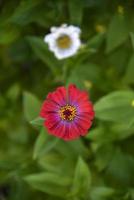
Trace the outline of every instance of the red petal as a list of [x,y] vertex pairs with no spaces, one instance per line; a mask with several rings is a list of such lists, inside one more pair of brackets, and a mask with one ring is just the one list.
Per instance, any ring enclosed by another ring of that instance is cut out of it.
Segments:
[[45,118],[48,113],[53,113],[58,111],[59,107],[58,105],[54,103],[47,100],[45,100],[43,104],[40,112],[40,116],[44,118]]
[[77,121],[76,121],[78,125],[82,127],[82,128],[87,130],[91,127],[92,121],[91,122],[90,118],[79,116],[81,117],[78,117]]
[[84,127],[83,128],[79,122],[75,122],[75,126],[72,127],[75,128],[76,127],[78,131],[78,136],[83,135],[85,135],[87,132],[89,130]]
[[87,101],[83,102],[78,104],[78,111],[81,113],[79,114],[84,113],[89,113],[89,115],[94,116],[93,106],[91,102]]
[[51,127],[48,128],[48,132],[51,134],[56,136],[60,138],[64,138],[63,137],[65,131],[65,127],[64,124],[63,124],[59,122],[59,124],[58,122],[55,126]]
[[52,101],[61,106],[66,104],[66,91],[65,87],[58,87],[55,92],[49,93],[47,97],[48,99]]
[[70,86],[69,84],[68,91],[68,95],[69,103],[72,104],[80,102],[83,102],[88,100],[88,96],[87,92],[80,91],[78,88],[77,89],[75,85],[71,84]]
[[60,123],[60,120],[56,119],[54,116],[50,116],[48,117],[47,118],[44,123],[44,125],[48,128],[54,128],[56,126],[58,126],[56,125]]
[[60,123],[56,123],[58,124],[54,126],[48,128],[49,133],[54,135],[65,140],[72,140],[78,138],[80,134],[79,129],[78,130],[77,126],[73,125],[73,123],[68,123],[68,125],[65,121],[65,123],[62,122],[63,123],[58,122]]
[[[76,86],[71,84],[68,88],[68,95],[65,88],[66,87],[61,87],[57,88],[54,92],[48,94],[47,99],[43,104],[40,114],[41,117],[45,118],[45,122],[44,125],[48,130],[49,133],[65,140],[72,140],[77,138],[81,135],[85,135],[88,131],[88,130],[91,126],[94,115],[93,106],[91,102],[89,101],[87,92],[80,91],[80,90],[76,88]],[[67,103],[76,106],[77,110],[77,115],[74,121],[69,122],[65,120],[66,121],[62,120],[61,119],[58,113],[60,107],[66,105]]]

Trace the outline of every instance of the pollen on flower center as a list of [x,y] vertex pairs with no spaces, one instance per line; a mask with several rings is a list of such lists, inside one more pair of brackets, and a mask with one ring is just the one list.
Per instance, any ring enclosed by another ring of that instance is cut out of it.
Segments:
[[60,108],[59,113],[60,116],[62,120],[72,121],[75,117],[76,115],[76,108],[73,106],[67,104],[67,105]]
[[72,42],[69,36],[67,35],[61,35],[57,40],[57,44],[59,48],[64,49],[66,49],[70,47]]

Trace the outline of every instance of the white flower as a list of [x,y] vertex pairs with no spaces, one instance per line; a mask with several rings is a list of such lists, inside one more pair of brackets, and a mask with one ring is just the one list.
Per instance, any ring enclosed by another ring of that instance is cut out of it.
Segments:
[[80,35],[81,31],[80,28],[76,27],[72,25],[68,26],[65,24],[64,24],[60,27],[52,27],[51,29],[51,33],[45,36],[44,41],[48,44],[50,51],[54,52],[55,56],[59,59],[63,59],[72,56],[77,53],[77,52],[81,45]]

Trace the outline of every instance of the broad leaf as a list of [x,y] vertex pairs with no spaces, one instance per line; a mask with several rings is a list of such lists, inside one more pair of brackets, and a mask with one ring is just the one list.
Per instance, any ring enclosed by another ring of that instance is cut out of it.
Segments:
[[24,114],[27,120],[30,121],[37,117],[38,116],[39,116],[40,109],[41,105],[40,101],[32,94],[28,92],[25,92],[24,95],[23,99],[24,109]]
[[112,197],[115,192],[116,191],[112,188],[107,187],[103,186],[99,186],[101,187],[96,187],[92,188],[90,196],[91,198],[91,200],[106,200]]
[[89,83],[89,88],[93,86],[98,84],[99,85],[100,80],[101,82],[101,72],[99,66],[96,65],[92,63],[87,63],[89,64],[82,64],[75,67],[72,71],[67,81],[68,85],[69,83],[73,83],[75,84],[79,87],[81,88],[85,88],[85,84],[86,82]]
[[134,99],[134,92],[130,91],[116,91],[118,92],[114,92],[103,97],[99,100],[97,101],[95,105],[95,109],[96,117],[103,120],[109,121],[120,122],[129,123],[133,120],[134,114],[134,108],[132,104],[132,103]]
[[35,159],[45,155],[47,153],[54,148],[57,144],[59,140],[59,139],[49,135],[48,134],[45,129],[44,127],[43,127],[37,139],[34,147],[33,158]]
[[71,179],[68,177],[64,177],[57,174],[45,172],[43,173],[28,175],[25,179],[32,187],[40,191],[47,193],[51,195],[62,197],[64,197],[68,194],[70,183],[71,185]]

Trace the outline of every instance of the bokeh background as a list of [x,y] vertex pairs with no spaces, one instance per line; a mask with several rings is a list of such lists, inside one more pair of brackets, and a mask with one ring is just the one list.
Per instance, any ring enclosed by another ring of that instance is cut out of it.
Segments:
[[[65,200],[134,200],[134,1],[132,0],[62,0],[0,0],[0,200]],[[46,131],[42,126],[42,121],[38,116],[41,104],[45,98],[48,92],[55,90],[56,86],[67,85],[70,83],[74,83],[80,88],[88,91],[93,102],[96,115],[92,128],[87,136],[81,139],[69,142],[65,142],[54,137],[48,135]],[[55,58],[43,41],[43,37],[48,34],[51,26],[59,26],[64,23],[71,24],[79,26],[82,31],[81,37],[83,45],[78,54],[73,57],[60,61]]]

